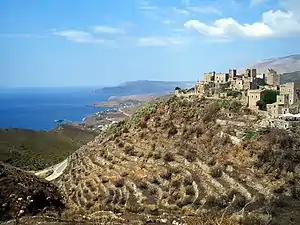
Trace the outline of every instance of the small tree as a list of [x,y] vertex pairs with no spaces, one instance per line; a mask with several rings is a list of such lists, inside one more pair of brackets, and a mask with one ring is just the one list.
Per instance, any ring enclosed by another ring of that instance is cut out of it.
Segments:
[[239,91],[236,91],[232,90],[227,92],[227,96],[231,96],[235,98],[241,97],[242,95],[243,94]]
[[182,89],[181,88],[177,86],[176,88],[175,86],[175,91],[178,90],[178,91]]
[[266,103],[262,100],[258,100],[260,101],[257,101],[256,105],[258,106],[260,110],[266,110]]
[[266,110],[266,106],[267,104],[271,104],[275,102],[276,102],[277,98],[277,95],[279,95],[279,92],[278,91],[270,90],[266,90],[262,95],[262,97],[259,101],[258,100],[256,105],[259,106],[260,111],[261,110]]

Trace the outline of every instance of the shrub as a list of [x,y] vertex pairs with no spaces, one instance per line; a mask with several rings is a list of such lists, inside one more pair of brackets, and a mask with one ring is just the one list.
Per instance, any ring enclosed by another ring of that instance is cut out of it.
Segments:
[[142,128],[143,129],[147,128],[147,123],[144,121],[140,121],[138,125],[138,127]]
[[177,131],[176,127],[172,124],[168,131],[168,137],[175,136],[173,135],[177,134],[178,131]]
[[232,90],[227,92],[227,96],[231,96],[232,97],[237,98],[242,96],[242,93],[239,91],[234,91]]
[[155,184],[159,185],[160,183],[159,179],[157,177],[153,177],[152,181],[150,181],[154,184]]
[[164,159],[166,162],[170,162],[175,160],[174,155],[172,152],[166,152],[165,156],[164,154]]
[[159,213],[159,209],[157,205],[151,204],[152,205],[148,205],[145,209],[145,212],[150,214],[154,214],[155,215]]
[[162,158],[162,152],[160,151],[156,151],[158,152],[155,152],[153,156],[155,157],[153,158],[157,160]]
[[139,181],[137,184],[138,188],[146,190],[147,188],[148,190],[148,183],[144,181]]
[[193,203],[193,197],[191,196],[185,196],[182,200],[177,203],[178,208],[179,207],[182,207]]
[[115,182],[115,187],[123,187],[125,184],[125,182],[124,178],[118,178]]
[[186,158],[188,162],[195,162],[197,158],[197,155],[195,151],[188,151],[187,153],[186,151],[185,158]]
[[124,143],[120,141],[118,144],[119,149],[120,148],[123,148],[124,147]]
[[249,141],[250,140],[255,136],[259,134],[259,132],[254,130],[246,130],[245,132],[245,136],[243,140],[245,141]]
[[166,171],[160,175],[161,177],[162,178],[166,180],[170,180],[172,175],[173,174],[169,171]]
[[218,202],[216,197],[213,195],[208,195],[206,198],[206,202],[204,203],[208,206],[212,207],[216,206],[217,202]]
[[257,106],[259,106],[259,109],[262,110],[266,110],[266,105],[269,104],[275,103],[277,99],[277,95],[279,95],[279,91],[269,90],[265,90],[262,95],[262,98],[257,102]]
[[186,195],[189,195],[194,196],[195,194],[195,190],[193,186],[191,185],[190,185],[186,187]]
[[223,100],[218,100],[217,102],[220,107],[223,108],[227,109],[231,111],[236,112],[241,108],[241,103],[239,101],[231,100],[221,99]]
[[134,146],[131,146],[127,145],[126,147],[125,145],[124,152],[129,155],[134,156],[136,155],[136,153],[134,149]]
[[210,173],[213,178],[217,178],[222,176],[222,169],[218,166],[216,167],[211,168]]
[[193,181],[193,180],[192,176],[187,176],[185,177],[183,182],[185,186],[192,185]]
[[107,177],[102,177],[102,183],[106,183],[109,182],[109,178]]
[[152,188],[149,188],[149,194],[154,195],[156,195],[158,191],[158,189],[154,187],[150,187]]
[[205,113],[204,116],[203,115],[202,119],[204,122],[208,122],[211,121],[216,114],[219,110],[220,109],[219,105],[215,103],[212,103],[210,104],[206,106],[205,105],[204,112]]
[[174,180],[171,182],[171,186],[175,188],[179,188],[181,184],[181,181],[179,179],[175,179],[177,180]]

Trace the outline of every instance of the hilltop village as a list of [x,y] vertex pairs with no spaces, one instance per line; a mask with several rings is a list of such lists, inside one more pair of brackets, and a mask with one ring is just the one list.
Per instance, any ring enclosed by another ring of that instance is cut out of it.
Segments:
[[247,69],[242,74],[238,74],[236,69],[230,69],[228,73],[219,73],[213,72],[205,73],[203,81],[198,80],[193,88],[189,89],[185,89],[175,88],[175,95],[183,97],[196,96],[214,99],[234,99],[239,101],[248,108],[266,116],[266,120],[263,126],[276,127],[287,129],[294,123],[300,123],[300,83],[295,83],[293,82],[281,84],[281,74],[279,74],[273,69],[269,69],[267,74],[258,73],[255,68]]

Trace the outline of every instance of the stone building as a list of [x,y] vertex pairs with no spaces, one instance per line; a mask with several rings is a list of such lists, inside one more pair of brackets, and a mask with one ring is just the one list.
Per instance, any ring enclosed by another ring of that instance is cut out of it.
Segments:
[[289,114],[290,113],[294,114],[299,113],[300,107],[300,83],[285,83],[287,84],[280,85],[280,93],[277,97],[276,102],[272,104],[267,104],[267,111],[270,117],[273,118],[277,118],[281,115]]
[[235,69],[229,69],[229,81],[230,81],[234,80],[237,76],[237,70]]
[[250,82],[252,82],[256,79],[257,71],[256,69],[249,69],[249,68],[245,70],[245,72],[244,77],[246,78],[250,78]]
[[265,90],[257,89],[253,90],[248,90],[248,105],[250,109],[257,110],[259,109],[257,105],[257,103],[262,97]]
[[212,91],[214,87],[214,83],[210,82],[204,82],[198,81],[200,82],[196,82],[195,87],[195,93],[201,96],[211,96],[213,94]]
[[281,83],[281,78],[280,74],[279,74],[273,69],[268,69],[267,84],[271,86],[279,86]]
[[229,74],[227,73],[216,73],[214,70],[213,72],[205,73],[204,76],[204,82],[209,83],[211,82],[216,83],[225,83],[229,81]]
[[227,73],[216,73],[215,76],[214,82],[217,83],[225,83],[229,81],[229,74]]
[[255,69],[246,69],[244,74],[240,75],[235,74],[235,76],[234,77],[230,76],[231,72],[232,73],[230,69],[229,74],[229,76],[231,83],[231,89],[239,91],[245,90],[258,89],[259,87],[260,86],[265,84],[265,82],[264,78],[257,78],[257,70]]
[[273,118],[278,118],[279,116],[280,115],[290,113],[289,106],[289,95],[285,94],[279,94],[281,95],[277,95],[277,98],[275,103],[271,104],[267,104],[267,111],[270,117]]
[[296,83],[292,82],[291,83],[287,83],[282,85],[280,85],[280,93],[283,94],[289,95],[289,104],[291,105],[296,104],[300,104],[300,83]]
[[215,78],[215,74],[216,74],[214,70],[213,72],[205,73],[204,74],[204,82],[214,82]]

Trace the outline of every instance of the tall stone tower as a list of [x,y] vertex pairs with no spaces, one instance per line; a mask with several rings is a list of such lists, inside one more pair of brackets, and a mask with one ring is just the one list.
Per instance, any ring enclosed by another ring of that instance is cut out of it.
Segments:
[[245,70],[245,74],[244,74],[246,78],[249,78],[252,83],[256,78],[257,74],[257,70],[252,68],[251,69],[247,69]]
[[278,86],[282,83],[280,82],[281,80],[280,74],[276,73],[278,72],[273,69],[270,69],[269,67],[268,71],[267,82],[268,85],[274,86]]
[[235,69],[229,69],[229,80],[233,80],[237,75],[237,70]]

